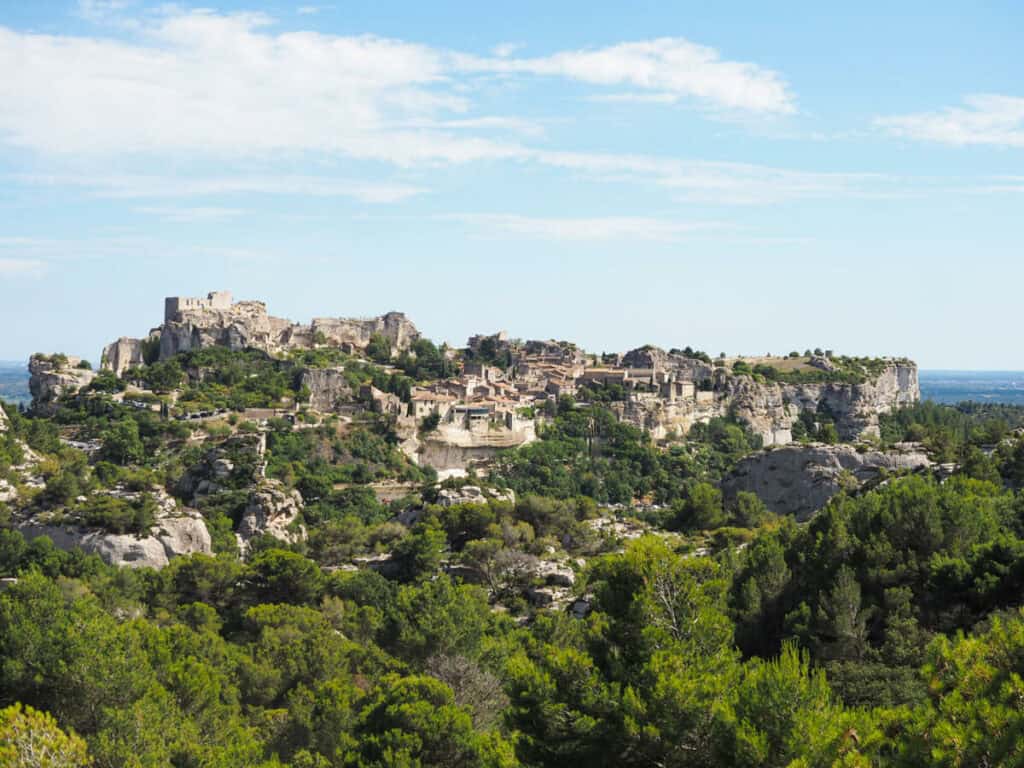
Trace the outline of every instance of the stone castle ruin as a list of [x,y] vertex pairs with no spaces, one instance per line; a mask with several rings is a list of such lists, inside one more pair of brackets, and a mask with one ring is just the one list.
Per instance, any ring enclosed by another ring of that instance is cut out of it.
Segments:
[[146,344],[158,344],[160,360],[165,360],[178,353],[213,346],[221,346],[235,350],[254,348],[273,354],[287,353],[290,349],[309,349],[323,342],[352,352],[365,349],[374,335],[380,335],[387,339],[396,353],[409,348],[421,335],[403,313],[391,312],[381,316],[365,319],[343,318],[316,318],[306,325],[270,315],[263,301],[234,301],[230,291],[213,291],[205,297],[167,297],[164,302],[164,319],[162,325],[152,330],[146,338],[123,337],[104,348],[101,365],[119,375],[132,366],[144,364]]
[[196,310],[230,310],[232,303],[232,293],[228,291],[215,291],[209,293],[206,298],[167,297],[165,303],[164,322],[173,322],[180,313]]

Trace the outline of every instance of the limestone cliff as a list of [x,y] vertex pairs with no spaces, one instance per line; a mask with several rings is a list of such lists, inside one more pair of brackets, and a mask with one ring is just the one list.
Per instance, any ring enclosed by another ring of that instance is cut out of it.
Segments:
[[320,318],[313,318],[311,329],[314,336],[322,333],[330,344],[351,344],[356,347],[365,348],[373,335],[378,334],[388,339],[394,350],[407,350],[421,335],[412,322],[401,312],[390,312],[382,316],[366,319]]
[[30,359],[28,368],[30,373],[29,388],[33,398],[32,409],[38,413],[50,413],[54,409],[56,400],[64,394],[76,391],[88,385],[96,375],[94,371],[78,367],[82,362],[80,358],[70,356],[33,354]]
[[872,481],[880,479],[885,472],[915,471],[929,468],[932,464],[922,447],[916,444],[903,445],[889,451],[869,450],[862,452],[849,445],[792,445],[758,452],[743,459],[722,485],[726,499],[733,499],[739,491],[755,492],[769,508],[778,514],[795,516],[799,520],[804,520],[827,503],[829,499],[842,490],[855,490]]
[[104,348],[101,359],[101,368],[113,371],[117,376],[121,376],[125,371],[133,367],[145,365],[145,346],[148,340],[126,337],[122,337]]
[[208,347],[219,346],[234,350],[253,348],[270,351],[276,344],[271,332],[271,325],[264,302],[245,301],[233,304],[226,308],[199,307],[180,310],[164,322],[160,332],[160,359],[166,359],[178,353]]
[[917,402],[920,398],[917,367],[913,362],[892,361],[878,374],[861,383],[817,383],[793,384],[755,380],[752,376],[730,374],[722,369],[715,369],[711,390],[695,392],[693,397],[671,399],[655,393],[641,392],[631,393],[626,401],[611,405],[621,420],[648,431],[659,440],[673,433],[683,437],[695,423],[732,415],[746,423],[752,431],[761,436],[766,446],[791,443],[793,426],[804,410],[816,415],[820,410],[833,419],[841,439],[849,441],[868,435],[878,435],[880,415]]
[[481,428],[469,429],[457,424],[442,424],[435,430],[415,440],[410,440],[401,447],[419,464],[432,467],[444,476],[462,475],[470,466],[484,464],[493,459],[502,451],[531,443],[538,439],[533,421],[521,421],[516,424],[514,429],[504,428],[494,428],[486,424]]
[[335,412],[343,403],[351,403],[354,398],[354,394],[349,383],[344,374],[344,369],[307,369],[302,372],[301,379],[301,386],[309,389],[310,393],[309,407],[324,413]]
[[[414,325],[403,313],[393,312],[369,319],[317,318],[305,325],[269,315],[265,303],[257,301],[230,302],[230,296],[225,300],[168,299],[164,324],[160,327],[160,359],[166,359],[178,353],[213,346],[220,346],[232,349],[256,348],[272,353],[298,348],[311,348],[318,342],[364,349],[376,333],[385,336],[395,351],[407,350],[421,335]],[[125,353],[130,355],[134,352],[126,342]],[[122,351],[112,348],[111,357]]]

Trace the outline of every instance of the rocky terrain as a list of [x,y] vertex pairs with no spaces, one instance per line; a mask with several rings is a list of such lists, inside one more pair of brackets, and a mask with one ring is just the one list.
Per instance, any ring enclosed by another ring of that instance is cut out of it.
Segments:
[[[80,549],[87,554],[97,554],[110,564],[119,566],[160,568],[166,566],[171,558],[190,554],[212,554],[210,535],[200,513],[194,509],[182,508],[161,489],[155,488],[153,492],[157,500],[158,510],[155,523],[146,534],[127,533],[121,534],[83,525],[72,519],[57,522],[38,515],[15,518],[15,528],[29,540],[45,535],[57,546],[63,549]],[[117,491],[111,493],[125,499],[132,499],[134,494]]]
[[917,444],[903,444],[891,450],[859,449],[847,444],[830,445],[813,444],[809,445],[790,445],[762,451],[742,459],[737,467],[723,482],[723,491],[728,500],[742,491],[755,493],[774,513],[792,516],[802,521],[826,505],[831,498],[841,491],[855,491],[877,482],[887,476],[929,469],[933,464],[923,447]]
[[[756,493],[773,512],[805,519],[836,493],[875,482],[888,473],[927,468],[930,459],[918,448],[882,451],[848,444],[878,437],[880,416],[919,400],[916,365],[905,360],[865,360],[827,356],[717,360],[689,349],[668,351],[649,345],[599,359],[564,341],[511,341],[505,333],[472,337],[464,350],[441,349],[426,341],[403,314],[394,312],[366,320],[316,317],[306,326],[269,315],[263,301],[233,301],[227,291],[200,298],[167,298],[164,323],[144,338],[123,337],[104,348],[102,366],[116,378],[101,380],[103,394],[90,391],[97,374],[75,357],[34,354],[29,365],[34,414],[51,417],[64,401],[77,407],[99,398],[108,412],[123,406],[148,412],[152,430],[168,429],[167,420],[217,424],[208,437],[194,427],[172,430],[197,448],[171,486],[149,490],[158,503],[155,520],[147,530],[125,533],[89,527],[74,512],[104,492],[132,502],[131,492],[118,488],[90,492],[56,515],[41,514],[17,489],[44,485],[29,456],[17,480],[2,480],[0,499],[12,506],[18,527],[30,538],[46,534],[63,547],[77,546],[119,564],[160,566],[176,555],[211,551],[211,533],[204,522],[204,509],[229,508],[233,548],[246,557],[254,541],[266,536],[300,547],[308,539],[304,499],[294,480],[307,469],[298,464],[285,475],[267,477],[269,433],[320,429],[310,461],[327,462],[340,451],[350,459],[382,453],[363,438],[352,448],[339,448],[349,431],[374,430],[402,452],[360,473],[360,483],[377,478],[398,482],[425,470],[441,480],[477,472],[484,478],[498,459],[538,442],[563,409],[591,408],[591,398],[621,423],[638,428],[637,436],[663,446],[683,445],[695,426],[718,421],[738,424],[770,449],[744,458],[721,485],[728,503],[741,491]],[[231,373],[230,386],[218,384],[217,355],[179,369],[188,386],[154,392],[146,389],[146,371],[160,363],[213,347],[239,353],[252,374]],[[461,491],[443,489],[437,497],[441,505],[483,504],[515,496],[509,491],[469,484]],[[95,460],[107,455],[106,435],[73,428],[61,440]],[[276,376],[282,397],[268,399],[261,389],[263,376]],[[819,430],[833,430],[840,445],[806,444]],[[236,390],[248,388],[258,408],[223,403],[245,401]],[[314,500],[323,495],[322,485],[310,484]],[[803,442],[787,448],[799,428]]]
[[[235,350],[250,348],[276,353],[298,348],[310,348],[319,343],[364,350],[375,335],[381,336],[397,351],[406,349],[420,337],[418,330],[402,313],[394,312],[370,319],[316,318],[309,324],[301,324],[269,315],[266,304],[260,301],[242,301],[232,303],[228,293],[226,302],[215,302],[210,300],[192,300],[196,305],[172,307],[169,303],[163,324],[150,333],[150,338],[159,338],[159,359],[165,360],[181,352],[213,346],[220,346]],[[124,337],[105,348],[103,357],[106,366],[116,370],[141,361],[143,340]]]
[[52,411],[55,402],[61,395],[76,391],[89,384],[97,375],[90,369],[81,367],[82,359],[73,356],[36,354],[31,357],[28,365],[30,374],[29,387],[33,400],[33,408],[41,412]]

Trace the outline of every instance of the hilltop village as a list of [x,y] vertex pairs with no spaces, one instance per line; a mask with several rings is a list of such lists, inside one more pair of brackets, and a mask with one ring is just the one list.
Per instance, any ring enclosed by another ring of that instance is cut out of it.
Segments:
[[[622,354],[596,356],[564,341],[518,341],[503,333],[471,336],[463,350],[443,348],[444,376],[414,382],[404,398],[369,385],[353,393],[346,383],[343,364],[306,372],[311,407],[322,412],[344,412],[360,406],[393,418],[405,451],[413,460],[443,472],[458,472],[493,457],[498,451],[535,441],[538,422],[562,398],[572,398],[577,405],[596,400],[606,405],[623,421],[648,432],[654,440],[679,439],[698,423],[730,414],[749,425],[766,446],[789,444],[802,417],[827,411],[843,441],[878,434],[878,415],[919,400],[916,365],[906,360],[860,360],[836,357],[821,351],[776,358],[716,359],[689,349],[667,351],[647,345]],[[422,335],[403,314],[395,312],[371,319],[316,318],[304,325],[268,315],[265,303],[254,301],[233,302],[229,292],[212,292],[205,298],[167,298],[163,324],[144,338],[121,338],[104,348],[101,366],[120,376],[130,368],[172,358],[177,353],[214,346],[235,350],[256,349],[281,357],[302,350],[332,349],[357,358],[370,356],[388,372],[400,354],[414,357]],[[53,390],[44,383],[46,362],[34,362],[35,391],[47,396]],[[75,372],[83,382],[91,373]]]
[[[367,319],[317,317],[305,324],[269,315],[263,301],[234,301],[227,291],[200,298],[167,297],[162,324],[140,337],[122,337],[103,348],[99,368],[64,354],[36,354],[29,360],[32,419],[57,429],[57,442],[77,477],[61,503],[38,491],[54,487],[52,464],[26,444],[18,449],[27,459],[0,479],[0,504],[13,505],[15,525],[27,537],[47,536],[60,546],[96,552],[115,564],[162,566],[179,554],[230,549],[244,556],[263,537],[305,547],[309,518],[346,513],[353,494],[372,493],[367,503],[409,524],[422,514],[424,497],[452,506],[515,499],[515,489],[592,496],[611,517],[592,522],[598,529],[623,531],[620,513],[660,516],[700,477],[716,483],[717,508],[731,508],[744,494],[755,495],[774,513],[806,518],[841,490],[878,481],[888,473],[924,470],[933,464],[919,445],[881,445],[880,419],[919,401],[917,367],[909,360],[850,358],[819,350],[750,358],[712,358],[701,351],[643,346],[621,354],[594,355],[567,341],[511,339],[505,332],[470,337],[463,349],[435,345],[398,311]],[[165,473],[163,484],[124,479],[111,465],[132,465],[138,461]],[[110,523],[110,504],[130,519],[139,503],[155,511],[150,523]]]

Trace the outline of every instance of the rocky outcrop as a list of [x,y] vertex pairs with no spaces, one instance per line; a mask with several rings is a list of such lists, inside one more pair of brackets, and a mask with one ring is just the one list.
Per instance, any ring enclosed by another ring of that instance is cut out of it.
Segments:
[[511,490],[500,491],[491,487],[485,491],[478,486],[467,485],[457,489],[442,489],[438,492],[437,504],[446,507],[468,504],[484,504],[491,500],[515,503],[515,493]]
[[[718,417],[734,416],[760,436],[765,446],[784,445],[792,442],[792,428],[803,412],[826,414],[834,422],[841,440],[848,441],[879,434],[879,416],[898,408],[916,403],[920,398],[917,368],[913,363],[892,361],[876,376],[861,383],[823,383],[789,384],[755,379],[746,375],[732,375],[721,369],[714,370],[711,389],[696,391],[692,397],[669,399],[656,393],[631,392],[626,400],[610,406],[621,420],[645,430],[658,440],[673,434],[684,436],[694,424]],[[636,362],[660,361],[657,348],[643,348],[650,357],[633,356]],[[705,366],[701,361],[670,354],[666,359],[669,363],[677,358]],[[706,381],[700,371],[692,381]]]
[[851,445],[792,445],[758,452],[742,460],[721,485],[726,499],[734,499],[738,492],[744,491],[756,493],[773,512],[803,520],[821,508],[835,495],[843,490],[853,491],[882,478],[887,473],[915,471],[929,468],[932,464],[922,447],[916,444],[906,444],[891,450],[873,450],[859,451]]
[[77,548],[88,554],[97,554],[107,563],[118,566],[162,568],[174,557],[195,554],[212,554],[211,538],[201,515],[194,509],[178,508],[174,500],[161,490],[154,489],[153,493],[158,505],[157,519],[147,535],[117,534],[100,529],[83,527],[75,524],[56,524],[37,517],[29,517],[16,522],[17,529],[29,540],[42,536],[48,536],[58,548],[68,550]]
[[[403,313],[393,312],[369,319],[316,318],[309,324],[300,324],[269,315],[265,303],[257,301],[231,302],[229,293],[210,294],[210,299],[184,299],[172,297],[166,300],[165,321],[158,331],[160,336],[160,359],[166,359],[178,353],[213,346],[220,346],[235,350],[252,348],[275,353],[297,348],[311,348],[319,342],[349,348],[364,349],[376,333],[385,337],[396,352],[408,349],[421,335],[414,325]],[[108,346],[111,368],[116,370],[114,359],[134,358],[133,339],[122,339]]]
[[269,351],[276,346],[265,304],[257,301],[244,301],[230,305],[226,308],[200,307],[179,310],[166,320],[160,331],[160,359],[164,360],[178,353],[208,347],[219,346],[234,350],[253,348]]
[[130,368],[145,365],[145,345],[148,340],[126,337],[122,337],[103,348],[101,368],[113,371],[119,377]]
[[62,395],[76,391],[88,385],[96,376],[95,372],[89,369],[79,367],[82,363],[81,358],[70,356],[33,354],[28,362],[30,375],[29,388],[33,398],[32,407],[35,412],[45,414],[52,413],[55,408],[55,403]]
[[6,432],[9,428],[9,423],[8,418],[4,410],[2,403],[0,403],[0,433]]
[[278,480],[266,480],[261,483],[250,493],[246,507],[236,532],[239,548],[243,556],[247,554],[250,540],[255,537],[266,534],[286,543],[296,543],[306,539],[306,530],[300,521],[303,505],[302,495],[296,490],[289,490]]
[[352,402],[354,398],[353,391],[341,368],[331,368],[329,369],[307,369],[303,371],[301,378],[301,386],[309,389],[310,393],[309,406],[322,413],[327,413],[337,411],[341,405]]
[[202,497],[224,490],[237,490],[257,484],[263,480],[265,472],[266,435],[262,433],[234,435],[206,452],[197,463],[191,466],[178,481],[176,493],[196,505]]
[[687,356],[676,351],[668,352],[658,347],[650,345],[646,345],[628,352],[621,358],[621,365],[626,368],[643,369],[650,369],[660,371],[673,371],[679,374],[679,378],[690,381],[699,382],[712,377],[713,369],[712,365],[698,358]]
[[432,467],[444,476],[464,475],[469,467],[486,463],[495,458],[501,451],[531,443],[537,439],[535,427],[533,421],[518,423],[514,430],[501,427],[492,428],[485,423],[482,429],[467,429],[457,424],[445,423],[428,434],[402,444],[402,449],[419,465]]
[[322,334],[330,344],[338,345],[349,344],[359,348],[365,348],[369,343],[372,336],[379,334],[389,341],[393,350],[401,351],[407,349],[420,338],[421,334],[403,313],[394,311],[378,317],[366,319],[314,318],[310,327],[314,337]]

